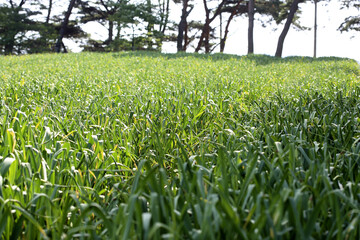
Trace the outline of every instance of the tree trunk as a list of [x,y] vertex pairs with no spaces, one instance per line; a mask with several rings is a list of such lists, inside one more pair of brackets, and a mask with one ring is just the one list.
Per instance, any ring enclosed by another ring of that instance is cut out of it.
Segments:
[[184,41],[183,50],[185,53],[187,49],[187,45],[188,47],[190,40],[189,42],[188,31],[188,27],[189,27],[187,22],[186,21],[184,32]]
[[[6,36],[6,40],[7,39],[4,47],[5,55],[10,55],[13,53],[15,44],[15,37],[18,32],[16,29],[15,31],[11,31],[7,32]],[[25,3],[25,0],[21,0],[21,1],[18,6],[14,5],[12,1],[10,1],[11,9],[14,12],[12,13],[14,16],[18,16],[20,11]]]
[[232,18],[232,14],[231,16],[231,19],[229,19],[225,28],[224,36],[221,40],[220,45],[220,52],[223,53],[224,51],[225,46],[227,37],[229,30],[228,31],[230,23]]
[[248,54],[253,54],[254,52],[253,34],[254,24],[254,10],[255,0],[249,0],[248,7],[249,27],[248,25]]
[[208,8],[207,4],[207,0],[203,0],[203,2],[205,13],[206,14],[205,23],[202,29],[202,32],[197,46],[195,50],[195,52],[199,52],[199,51],[204,43],[205,48],[205,52],[208,53],[210,52],[210,42],[209,44],[210,36],[210,25],[216,18],[221,12],[221,10],[224,5],[227,1],[228,0],[222,0],[214,12],[212,17],[210,19],[210,12],[213,12]]
[[[194,6],[191,6],[190,10],[186,12],[185,24],[184,33],[184,38],[183,51],[186,52],[187,47],[189,43],[188,30],[189,25],[188,27],[188,25],[187,18],[191,12],[194,8]],[[187,2],[190,0],[186,0]]]
[[177,43],[177,52],[179,52],[183,51],[183,44],[182,44],[183,42],[184,24],[183,24],[180,22],[178,26],[178,30]]
[[[223,32],[222,17],[222,13],[220,13],[219,18],[220,22],[219,27],[220,27],[219,31],[220,35],[220,50],[221,48],[221,47],[223,36]],[[221,50],[219,51],[221,52]]]
[[116,29],[117,31],[115,39],[118,40],[120,40],[121,36],[121,26],[120,22],[117,22],[117,26]]
[[177,47],[177,49],[178,52],[182,51],[186,51],[186,49],[188,42],[188,27],[187,18],[191,12],[193,10],[194,6],[190,6],[190,8],[187,12],[189,0],[183,0],[182,3],[183,3],[181,19],[178,25]]
[[[150,50],[154,49],[153,48],[153,33],[154,23],[149,18],[148,24],[146,28],[147,32],[147,41],[148,45],[147,49]],[[147,14],[150,16],[152,16],[152,7],[151,0],[147,0],[146,7],[147,5]]]
[[119,51],[120,49],[120,45],[121,31],[121,27],[120,22],[117,22],[116,30],[115,43],[114,49],[115,51]]
[[227,24],[225,28],[224,36],[221,40],[220,45],[220,52],[223,53],[224,51],[225,46],[227,37],[229,30],[230,23],[232,20],[235,14],[235,10],[230,16],[227,22]]
[[178,52],[183,51],[183,40],[185,29],[187,22],[186,23],[187,14],[188,0],[183,0],[183,5],[181,19],[178,25],[178,29],[177,44],[177,50]]
[[69,21],[69,18],[71,14],[73,8],[76,0],[70,0],[70,1],[67,12],[66,12],[64,20],[61,27],[55,48],[55,52],[60,53],[61,50],[62,40],[64,36],[65,32],[66,29]]
[[199,52],[204,42],[208,31],[210,26],[210,10],[208,9],[206,0],[203,0],[204,7],[206,19],[205,18],[205,23],[203,27],[201,35],[197,46],[195,50],[195,52]]
[[231,22],[238,11],[241,5],[240,5],[243,0],[239,0],[236,6],[235,6],[228,19],[227,24],[225,28],[224,36],[225,37],[221,38],[220,45],[220,52],[223,53],[224,51],[225,46],[227,38],[229,31],[229,27]]
[[170,4],[170,0],[166,0],[166,7],[165,4],[165,0],[164,0],[163,4],[162,13],[161,21],[159,29],[162,34],[162,36],[164,36],[166,28],[168,24],[169,20]]
[[133,23],[132,26],[132,51],[135,51],[135,28]]
[[210,36],[210,22],[209,22],[205,24],[204,33],[204,41],[205,53],[210,53],[210,44],[209,40]]
[[47,15],[46,20],[46,24],[48,24],[49,23],[52,9],[53,0],[49,0],[48,12]]
[[169,22],[170,5],[170,0],[167,0],[166,5],[165,12],[164,23],[163,21],[162,29],[160,29],[161,34],[160,37],[160,41],[159,45],[160,49],[161,50],[163,43],[165,35],[165,32],[167,28],[167,26]]
[[278,43],[275,55],[277,57],[281,57],[282,55],[283,46],[285,38],[289,30],[291,24],[293,20],[295,14],[298,8],[298,5],[300,0],[294,0],[291,6],[289,14],[288,14],[286,22],[282,32],[279,37],[278,42]]
[[109,44],[112,42],[113,38],[113,34],[114,22],[113,21],[109,21],[109,34],[108,41],[109,39]]
[[67,53],[67,50],[65,45],[63,41],[62,40],[62,44],[61,42],[63,49],[64,53]]
[[314,24],[314,53],[313,57],[316,58],[317,56],[317,1],[319,0],[314,0],[315,8]]
[[113,21],[109,21],[108,35],[108,39],[104,42],[106,45],[110,45],[113,39],[113,35],[114,23]]
[[10,39],[12,40],[7,41],[7,43],[5,45],[5,55],[11,55],[13,52],[14,47],[15,43],[15,35],[13,35]]

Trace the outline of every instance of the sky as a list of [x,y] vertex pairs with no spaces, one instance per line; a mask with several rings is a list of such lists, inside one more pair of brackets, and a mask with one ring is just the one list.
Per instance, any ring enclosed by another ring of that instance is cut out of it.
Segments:
[[[354,15],[359,15],[359,10],[353,9],[341,9],[341,3],[337,0],[332,0],[329,2],[318,2],[318,31],[317,56],[331,56],[344,57],[354,59],[360,62],[360,32],[351,31],[342,33],[337,30],[340,25],[346,17]],[[313,45],[314,6],[311,2],[299,4],[301,12],[299,20],[302,26],[311,28],[311,30],[305,30],[299,31],[292,27],[286,37],[283,52],[283,56],[313,56]],[[256,21],[254,29],[254,53],[259,54],[274,55],[276,48],[278,38],[282,30],[283,24],[277,25],[275,23],[269,24],[264,28],[260,21]],[[247,52],[247,36],[248,20],[246,16],[242,16],[237,18],[231,23],[229,36],[226,43],[225,53],[240,55],[245,55]],[[85,30],[90,32],[92,37],[96,39],[102,39],[106,38],[106,29],[98,25],[89,25],[84,26]],[[199,20],[204,20],[202,0],[195,0],[195,8],[189,16],[190,19]],[[181,11],[181,4],[175,5],[172,1],[170,19],[176,22],[179,22]],[[164,44],[163,51],[169,53],[176,52],[176,46],[174,42],[171,44]],[[255,19],[261,18],[260,14],[255,14]],[[218,21],[215,25],[219,25]],[[216,48],[214,52],[218,51]]]
[[[318,3],[318,31],[317,56],[334,56],[351,58],[360,61],[360,32],[341,32],[337,30],[340,25],[347,16],[359,14],[358,10],[354,9],[350,10],[346,9],[341,10],[341,3],[333,0],[329,3]],[[299,31],[294,28],[290,28],[289,32],[285,40],[283,52],[283,56],[313,56],[314,36],[313,28],[314,22],[314,5],[310,3],[304,3],[299,5],[301,13],[299,20],[303,26],[311,28],[311,30]],[[278,38],[282,30],[283,24],[277,25],[273,23],[264,28],[260,21],[256,21],[254,29],[254,54],[261,54],[274,55],[276,48]],[[247,39],[248,19],[244,16],[236,18],[231,24],[230,29],[230,35],[227,41],[225,49],[225,53],[244,55],[247,53]],[[197,4],[197,9],[193,9],[197,13],[202,12],[202,4]],[[258,20],[261,16],[257,13],[254,18]],[[173,51],[177,48],[173,47],[167,51]],[[201,16],[200,13],[195,15]]]

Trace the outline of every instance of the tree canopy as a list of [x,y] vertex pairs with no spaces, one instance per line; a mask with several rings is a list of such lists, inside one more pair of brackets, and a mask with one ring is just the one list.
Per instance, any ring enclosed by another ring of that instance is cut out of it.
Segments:
[[349,8],[354,8],[358,10],[358,15],[352,16],[347,17],[340,26],[339,29],[341,31],[348,31],[352,30],[356,31],[360,31],[360,1],[356,0],[344,0],[343,3],[344,7]]
[[[254,53],[254,21],[268,15],[273,23],[280,24],[284,23],[284,30],[280,37],[276,56],[281,56],[281,50],[287,32],[291,25],[301,30],[300,14],[297,5],[308,1],[304,0],[185,0],[72,0],[65,1],[55,0],[8,0],[0,2],[0,54],[19,54],[49,52],[68,52],[62,39],[80,39],[84,51],[99,51],[148,50],[161,51],[164,42],[169,41],[176,43],[177,51],[188,51],[191,47],[197,52],[209,53],[219,48],[220,53],[224,51],[230,30],[230,26],[235,18],[248,18],[248,53]],[[90,34],[83,30],[83,26],[90,23],[98,23],[108,30],[106,39],[100,41],[92,38]],[[338,29],[341,31],[360,30],[360,15],[347,17]],[[360,3],[355,0],[343,0],[344,7],[349,8],[360,9]],[[179,19],[171,19],[170,15],[177,11],[177,7],[180,11]],[[195,4],[202,5],[202,12],[193,12]],[[201,21],[193,21],[195,13]]]

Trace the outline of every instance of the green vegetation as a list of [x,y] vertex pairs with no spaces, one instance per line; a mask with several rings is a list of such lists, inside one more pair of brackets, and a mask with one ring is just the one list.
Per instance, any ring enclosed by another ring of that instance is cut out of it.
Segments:
[[277,59],[265,56],[238,57],[226,55],[163,55],[155,53],[32,55],[0,58],[0,238],[39,239],[43,238],[60,239],[162,239],[359,239],[360,233],[360,68],[353,60],[329,58],[318,59],[302,58]]

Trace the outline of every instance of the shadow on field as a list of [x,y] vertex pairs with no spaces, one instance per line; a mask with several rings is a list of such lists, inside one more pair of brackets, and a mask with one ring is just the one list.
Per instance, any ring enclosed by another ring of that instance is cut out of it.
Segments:
[[265,65],[277,63],[293,63],[297,62],[308,63],[316,62],[339,61],[349,60],[356,61],[351,59],[336,57],[321,57],[317,58],[307,57],[292,56],[283,58],[279,58],[267,55],[261,55],[255,54],[242,56],[229,54],[218,53],[212,54],[187,53],[165,53],[146,51],[136,51],[132,52],[126,52],[114,53],[113,57],[117,58],[128,57],[153,57],[155,58],[160,57],[170,59],[182,58],[189,57],[203,59],[205,60],[218,61],[233,59],[242,60],[254,61],[256,65]]

